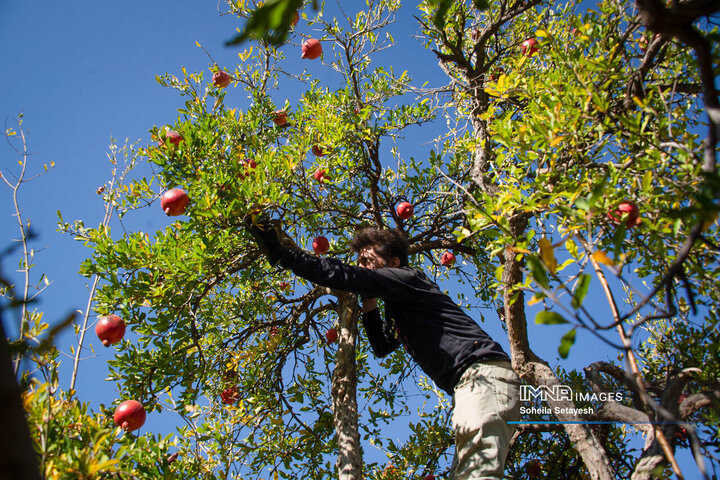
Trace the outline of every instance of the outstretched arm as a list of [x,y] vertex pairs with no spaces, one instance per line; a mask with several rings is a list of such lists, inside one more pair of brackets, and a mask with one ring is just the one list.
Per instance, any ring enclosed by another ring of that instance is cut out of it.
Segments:
[[281,245],[275,228],[269,220],[258,218],[256,222],[247,221],[247,226],[261,251],[266,255],[271,265],[277,265],[291,270],[297,275],[319,285],[356,294],[365,297],[384,297],[390,295],[397,299],[413,295],[399,269],[386,268],[374,270],[346,264],[336,259],[312,255],[302,251],[289,249]]

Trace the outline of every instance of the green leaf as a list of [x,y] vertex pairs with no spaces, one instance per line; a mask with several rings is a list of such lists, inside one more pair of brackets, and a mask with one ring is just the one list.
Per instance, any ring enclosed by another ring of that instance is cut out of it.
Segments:
[[452,0],[436,0],[437,5],[437,9],[433,18],[433,24],[439,29],[443,29],[445,25],[445,20],[446,14],[452,3]]
[[486,0],[473,0],[473,3],[476,9],[483,11],[489,8],[489,2]]
[[683,223],[681,218],[677,218],[674,223],[673,226],[673,235],[677,235]]
[[579,197],[575,202],[576,207],[580,209],[585,211],[589,211],[590,209],[590,205],[589,201],[585,198],[583,197]]
[[579,309],[588,291],[591,279],[591,276],[587,274],[583,274],[579,278],[574,290],[573,293],[572,305],[574,309]]
[[537,257],[533,256],[527,256],[527,264],[530,270],[532,276],[536,283],[541,286],[547,289],[549,286],[545,269]]
[[563,359],[566,359],[568,356],[570,348],[574,345],[576,336],[576,331],[577,330],[573,329],[569,331],[562,337],[560,345],[558,348],[558,352]]
[[602,178],[599,182],[594,185],[590,194],[588,197],[588,203],[590,208],[594,207],[597,202],[603,197],[605,188],[605,178]]
[[555,325],[569,323],[566,319],[559,314],[555,312],[545,310],[540,312],[536,316],[535,323],[538,324],[551,325]]
[[248,19],[243,31],[230,40],[226,42],[226,46],[238,45],[251,38],[263,38],[273,45],[277,46],[281,45],[286,41],[288,33],[290,29],[294,13],[302,7],[302,0],[271,0],[266,3],[255,10]]

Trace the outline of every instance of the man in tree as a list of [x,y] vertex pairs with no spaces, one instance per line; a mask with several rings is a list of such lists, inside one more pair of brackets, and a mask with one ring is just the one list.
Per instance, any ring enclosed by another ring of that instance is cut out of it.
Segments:
[[[316,256],[281,246],[276,229],[265,220],[254,223],[249,222],[249,230],[272,266],[279,265],[316,284],[356,294],[362,298],[362,319],[371,348],[379,358],[389,354],[402,344],[425,373],[443,390],[453,397],[452,423],[455,435],[456,451],[452,479],[502,478],[505,461],[514,427],[507,422],[519,419],[519,379],[512,369],[507,355],[500,346],[447,295],[421,271],[409,267],[407,240],[398,230],[370,228],[358,230],[350,248],[358,254],[358,266],[348,265],[336,259]],[[384,302],[384,320],[378,306],[378,298]]]

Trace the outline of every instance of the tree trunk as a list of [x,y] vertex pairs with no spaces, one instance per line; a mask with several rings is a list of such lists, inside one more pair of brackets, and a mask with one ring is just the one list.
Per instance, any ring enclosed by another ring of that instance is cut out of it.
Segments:
[[[530,349],[527,334],[527,323],[524,308],[524,297],[522,289],[514,289],[523,282],[523,269],[522,264],[514,253],[509,251],[504,254],[504,268],[502,278],[504,289],[504,318],[508,328],[513,367],[523,380],[534,385],[542,385],[551,386],[560,384],[555,374],[545,361],[536,356]],[[613,480],[615,477],[605,450],[597,437],[587,425],[566,423],[562,425],[570,438],[575,449],[581,457],[593,480]],[[556,401],[547,399],[548,406],[554,411],[556,407],[565,408],[576,408],[572,401]],[[527,226],[527,220],[516,217],[511,222],[515,236]],[[562,422],[573,422],[582,421],[581,416],[569,414],[559,414],[555,417]]]
[[658,477],[652,473],[656,467],[667,465],[667,461],[660,444],[655,438],[654,430],[648,433],[644,450],[631,476],[631,480],[651,480]]
[[32,443],[22,403],[20,389],[13,371],[12,362],[1,315],[0,318],[0,423],[3,431],[0,435],[0,474],[0,480],[22,479],[27,480],[40,480],[40,472],[36,455]]
[[[547,363],[532,352],[528,341],[523,290],[517,287],[523,283],[523,264],[513,252],[507,251],[501,255],[503,266],[502,282],[504,291],[503,296],[503,318],[507,326],[513,367],[523,380],[533,385],[559,385],[558,379]],[[471,175],[473,182],[484,192],[489,195],[496,195],[500,189],[490,178],[493,154],[491,141],[485,121],[477,115],[487,110],[487,99],[476,95],[471,121],[478,146],[475,150]],[[580,455],[594,480],[613,480],[614,476],[606,452],[597,438],[587,425],[571,424],[563,424],[564,428],[573,443],[575,449]],[[528,226],[529,214],[514,214],[510,221],[510,233],[516,238],[523,237]],[[582,421],[578,415],[557,415],[558,421]],[[562,402],[548,401],[549,407],[567,407],[574,408],[573,402]]]
[[332,376],[332,384],[331,388],[333,403],[334,423],[338,447],[337,467],[339,480],[362,480],[362,458],[358,428],[358,416],[356,395],[357,377],[355,358],[355,348],[358,331],[357,325],[358,313],[358,306],[357,301],[353,295],[343,294],[339,296],[339,308],[338,349],[336,355],[336,364]]

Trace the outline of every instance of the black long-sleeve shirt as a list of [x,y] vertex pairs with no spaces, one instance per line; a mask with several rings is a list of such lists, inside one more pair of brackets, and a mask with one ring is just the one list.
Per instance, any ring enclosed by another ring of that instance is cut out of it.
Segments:
[[370,344],[375,354],[381,357],[391,352],[402,343],[424,372],[443,390],[452,395],[454,387],[465,369],[475,362],[496,359],[509,359],[501,346],[497,343],[447,295],[421,271],[409,267],[370,269],[349,265],[332,258],[314,256],[303,252],[280,247],[280,265],[291,270],[296,274],[314,283],[366,297],[380,298],[384,300],[386,323],[382,320],[379,310],[375,309],[363,314],[363,321]]

